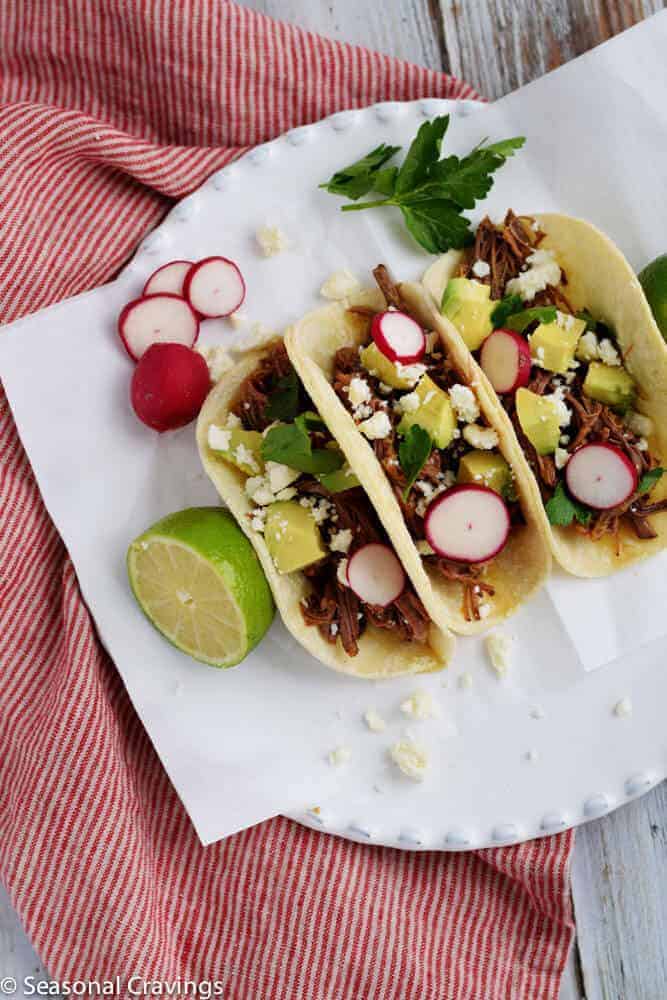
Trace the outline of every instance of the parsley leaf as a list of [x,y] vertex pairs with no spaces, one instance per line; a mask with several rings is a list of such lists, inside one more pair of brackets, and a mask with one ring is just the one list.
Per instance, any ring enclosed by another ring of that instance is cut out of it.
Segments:
[[381,170],[385,163],[400,150],[400,146],[389,146],[383,143],[359,160],[335,173],[330,180],[320,186],[330,193],[342,195],[351,199],[356,200],[375,188],[378,177],[387,173]]
[[343,457],[340,452],[330,449],[313,449],[306,425],[307,418],[306,414],[302,414],[292,423],[281,424],[270,429],[263,439],[261,450],[263,459],[287,465],[302,472],[318,475],[334,471],[343,465]]
[[[474,208],[476,202],[486,197],[493,183],[493,174],[526,140],[521,136],[486,145],[480,144],[463,158],[452,155],[441,158],[442,143],[449,124],[449,116],[441,116],[423,124],[412,142],[400,168],[383,166],[399,148],[381,145],[362,159],[334,174],[330,181],[320,186],[331,193],[345,196],[355,203],[341,206],[343,211],[356,211],[385,206],[395,206],[401,210],[408,230],[417,242],[430,252],[437,253],[465,246],[471,241],[469,220],[462,216],[462,210]],[[385,197],[372,201],[358,202],[359,197],[374,190]]]
[[398,449],[400,465],[407,478],[407,482],[403,496],[406,500],[414,483],[422,469],[433,447],[432,439],[426,430],[417,424],[413,424],[409,429],[406,435],[400,443]]
[[522,301],[519,295],[514,294],[503,297],[494,308],[491,314],[491,320],[494,329],[504,327],[507,319],[511,316],[521,311]]
[[265,412],[266,418],[271,421],[284,421],[293,420],[298,411],[299,403],[299,382],[295,370],[291,369],[289,373],[279,380],[274,391],[270,397]]
[[553,306],[548,306],[544,307],[533,307],[511,315],[506,320],[504,324],[506,328],[514,330],[518,332],[523,332],[532,322],[537,321],[546,324],[554,322],[557,317],[557,309]]
[[553,495],[545,506],[546,513],[551,524],[566,527],[575,519],[584,526],[588,525],[593,515],[591,511],[582,504],[567,495],[562,482],[559,482]]
[[638,485],[637,490],[638,494],[643,494],[648,493],[661,478],[665,471],[662,467],[656,467],[643,475]]

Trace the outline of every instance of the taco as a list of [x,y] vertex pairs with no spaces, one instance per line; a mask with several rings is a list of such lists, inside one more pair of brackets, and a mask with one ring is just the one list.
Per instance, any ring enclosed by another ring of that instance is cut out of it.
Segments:
[[286,333],[286,348],[311,398],[322,413],[378,513],[420,597],[427,603],[434,599],[450,629],[472,635],[508,616],[543,583],[550,570],[549,546],[522,455],[510,427],[497,419],[496,408],[477,392],[474,365],[459,339],[437,330],[438,317],[422,287],[412,284],[395,285],[382,265],[373,272],[380,287],[311,313]]
[[443,256],[426,273],[423,282],[441,308],[443,329],[462,338],[480,366],[481,391],[496,407],[499,422],[514,430],[531,470],[534,493],[550,537],[553,555],[566,570],[581,577],[603,576],[663,549],[667,543],[667,476],[662,475],[667,459],[667,347],[658,330],[637,277],[617,247],[598,229],[582,220],[556,214],[519,217],[510,211],[500,226],[484,218],[477,230],[473,247]]
[[453,650],[453,635],[438,627],[406,576],[368,499],[298,379],[280,339],[245,356],[210,393],[201,412],[196,429],[201,461],[219,494],[254,545],[285,624],[299,643],[328,667],[363,678],[380,678],[438,670],[446,664]]

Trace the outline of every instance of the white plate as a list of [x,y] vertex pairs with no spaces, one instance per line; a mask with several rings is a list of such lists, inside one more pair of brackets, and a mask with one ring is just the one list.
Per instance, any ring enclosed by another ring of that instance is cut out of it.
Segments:
[[[138,294],[148,274],[167,260],[223,253],[239,262],[249,288],[244,314],[277,330],[318,302],[317,289],[331,271],[345,265],[363,277],[382,260],[401,278],[417,278],[429,260],[408,238],[395,212],[339,213],[340,201],[317,189],[331,173],[383,141],[405,146],[427,115],[452,112],[448,149],[464,152],[488,133],[495,138],[510,134],[494,109],[480,104],[425,101],[342,113],[269,142],[218,174],[178,205],[144,243],[115,283],[15,324],[17,336],[3,334],[2,372],[17,421],[47,504],[72,554],[84,594],[140,714],[203,840],[208,842],[280,810],[317,828],[355,839],[411,849],[459,849],[522,841],[586,821],[643,792],[666,775],[667,751],[663,710],[667,699],[666,642],[656,642],[594,673],[585,673],[545,591],[506,626],[517,638],[511,675],[501,682],[489,668],[481,640],[460,640],[453,666],[445,673],[420,679],[369,683],[341,677],[313,662],[294,645],[279,624],[245,664],[227,674],[196,665],[170,648],[149,628],[129,598],[122,568],[126,543],[152,520],[189,503],[211,502],[212,494],[197,465],[191,428],[159,439],[132,419],[126,397],[130,369],[113,333],[114,318],[124,302]],[[553,155],[535,128],[528,151],[502,170],[484,210],[582,209],[555,194],[528,169]],[[397,774],[388,759],[387,748],[406,731],[430,749],[431,767],[425,782],[417,785]],[[442,706],[439,720],[410,723],[399,711],[400,702],[417,687],[428,689]],[[292,240],[292,249],[269,260],[258,255],[253,236],[267,221],[279,225]],[[362,723],[363,711],[372,705],[388,720],[386,732],[372,735]],[[349,746],[353,755],[347,766],[330,768],[325,755],[336,746]],[[230,340],[229,323],[208,321],[204,339]],[[30,388],[22,376],[38,341],[46,364],[34,366]],[[620,720],[611,709],[622,696],[632,699],[633,716]],[[470,673],[473,686],[464,689],[460,676]]]

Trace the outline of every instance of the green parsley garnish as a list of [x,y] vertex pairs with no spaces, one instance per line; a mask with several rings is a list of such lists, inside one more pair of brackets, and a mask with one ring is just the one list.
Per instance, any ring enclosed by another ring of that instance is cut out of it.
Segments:
[[557,317],[557,309],[553,306],[548,306],[544,307],[533,307],[511,315],[506,320],[504,324],[506,328],[514,330],[518,332],[523,332],[532,322],[536,321],[546,324],[554,322]]
[[399,445],[398,454],[401,467],[406,476],[407,483],[402,497],[406,500],[413,485],[428,458],[433,446],[432,439],[426,430],[417,424],[413,424]]
[[575,519],[584,526],[588,525],[593,515],[591,510],[579,502],[569,497],[566,493],[562,482],[558,482],[555,492],[545,507],[548,518],[551,524],[566,527]]
[[338,450],[313,448],[307,428],[308,414],[300,414],[293,423],[285,423],[271,428],[263,439],[261,451],[264,460],[287,465],[297,470],[314,475],[332,472],[340,468],[345,460]]
[[662,467],[656,467],[643,475],[638,485],[637,490],[638,494],[643,494],[648,493],[661,478],[665,471]]
[[[385,165],[401,147],[381,145],[360,160],[336,172],[329,181],[320,186],[330,193],[344,196],[357,203],[342,206],[342,211],[355,211],[384,206],[398,207],[411,234],[418,243],[431,253],[445,252],[451,248],[462,248],[472,241],[470,222],[462,213],[487,195],[493,184],[493,173],[525,143],[525,137],[515,137],[488,145],[480,144],[463,158],[451,155],[441,159],[442,141],[449,124],[448,114],[426,122],[421,126],[400,167]],[[362,202],[357,200],[372,191],[382,194],[383,198]]]
[[523,304],[520,296],[515,294],[504,296],[494,308],[491,314],[491,320],[494,329],[504,327],[509,317],[520,312]]
[[289,373],[277,381],[276,387],[269,399],[265,412],[266,418],[271,421],[289,421],[295,419],[299,405],[299,381],[295,370],[291,369]]

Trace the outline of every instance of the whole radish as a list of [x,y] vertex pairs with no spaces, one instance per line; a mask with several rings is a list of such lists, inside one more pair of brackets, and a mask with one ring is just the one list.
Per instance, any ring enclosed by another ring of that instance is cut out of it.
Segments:
[[160,343],[151,345],[140,359],[134,371],[131,383],[131,403],[136,414],[141,421],[156,431],[163,432],[184,426],[196,418],[211,387],[208,367],[203,357],[191,348],[175,343]]

